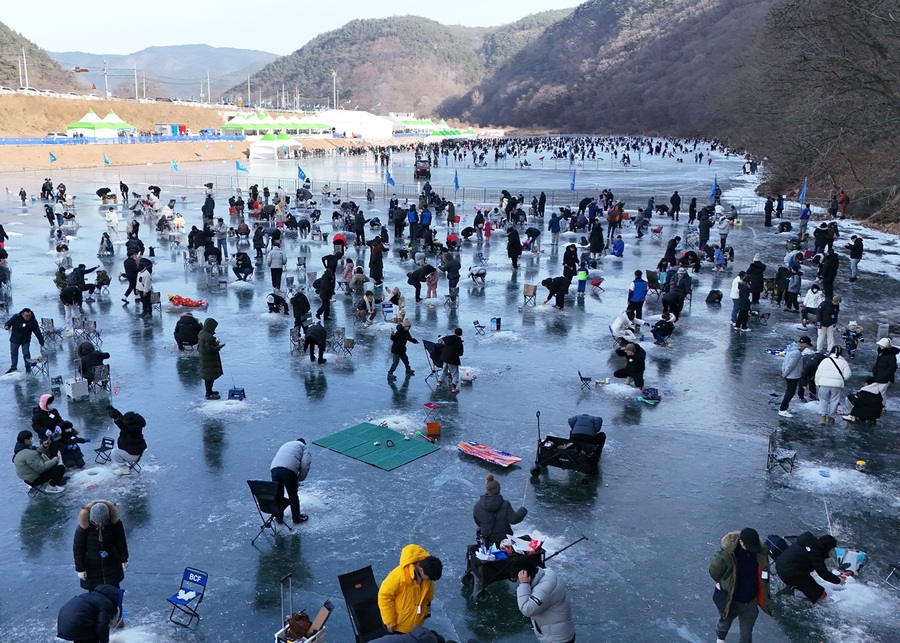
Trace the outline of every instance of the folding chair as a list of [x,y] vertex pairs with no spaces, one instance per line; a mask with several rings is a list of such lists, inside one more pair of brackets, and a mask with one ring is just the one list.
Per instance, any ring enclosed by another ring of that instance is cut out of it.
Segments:
[[72,336],[76,343],[86,340],[85,329],[86,320],[83,317],[77,316],[72,318]]
[[387,630],[383,622],[378,604],[378,588],[371,565],[363,568],[338,576],[339,584],[346,604],[354,635],[355,643],[367,643],[388,634]]
[[891,580],[895,573],[900,577],[900,562],[888,564],[891,570],[888,575],[885,579],[884,582],[889,586],[896,590],[900,590],[900,579],[896,579],[892,582]]
[[436,421],[441,408],[439,404],[432,402],[427,402],[423,404],[424,414],[424,422],[426,423]]
[[771,313],[767,312],[764,313],[760,311],[752,308],[749,312],[749,319],[754,320],[760,325],[768,325],[768,321]]
[[313,284],[317,278],[317,272],[313,271],[306,273],[306,282],[308,288],[313,289]]
[[63,329],[56,327],[53,318],[41,318],[40,326],[41,332],[45,339],[45,341],[56,340],[61,340],[62,338]]
[[343,344],[341,345],[341,349],[344,354],[349,357],[352,357],[352,351],[355,347],[355,338],[345,337]]
[[394,311],[393,304],[389,302],[383,302],[381,305],[381,309],[384,322],[390,322],[394,317]]
[[337,354],[341,354],[346,336],[345,327],[334,327],[330,335],[327,339],[326,344],[328,350]]
[[524,299],[523,306],[536,306],[536,299],[537,285],[527,283],[523,285],[523,297]]
[[[181,584],[177,592],[166,600],[173,606],[169,619],[173,623],[185,627],[189,627],[195,619],[199,622],[201,617],[197,611],[204,597],[209,575],[202,570],[186,567],[183,573]],[[183,622],[184,615],[188,617],[187,623]],[[176,619],[176,611],[180,613]]]
[[477,264],[484,267],[488,266],[488,261],[482,252],[478,252],[475,257]]
[[578,373],[581,384],[581,389],[590,391],[592,382],[591,377],[587,377],[583,376],[579,369]]
[[661,296],[662,292],[662,287],[659,281],[659,275],[658,271],[648,271],[646,273],[648,288],[647,294],[655,294],[658,301]]
[[476,334],[477,335],[485,335],[485,326],[480,324],[476,319],[473,323],[475,328]]
[[83,322],[82,333],[84,341],[89,341],[95,344],[95,346],[99,346],[102,342],[101,333],[97,328],[96,321],[88,320],[82,320]]
[[436,343],[428,340],[423,340],[422,343],[427,359],[427,363],[430,370],[430,374],[426,376],[425,381],[432,377],[437,377],[443,367],[443,363],[435,357],[436,353]]
[[606,290],[601,286],[604,281],[603,276],[595,279],[590,282],[591,286],[591,294],[598,293],[602,293]]
[[112,392],[110,372],[110,366],[106,364],[96,366],[91,369],[92,380],[89,383],[89,391],[92,393],[98,393],[104,390],[110,393]]
[[[277,532],[275,518],[275,512],[285,507],[279,507],[279,503],[284,503],[284,499],[276,497],[278,484],[270,481],[262,481],[248,480],[247,482],[253,498],[261,520],[263,521],[256,536],[251,541],[252,546],[258,538],[267,529],[271,530],[273,535],[277,537]],[[291,527],[285,523],[281,523],[288,531],[292,531]]]
[[793,450],[789,450],[778,447],[777,435],[778,431],[776,430],[769,434],[768,442],[767,461],[766,468],[767,472],[776,466],[780,466],[786,473],[791,474],[795,466],[795,461],[797,456],[797,452]]
[[294,291],[295,281],[295,277],[291,276],[287,276],[289,277],[285,277],[285,284],[286,292],[290,293]]
[[196,256],[193,251],[185,249],[183,252],[184,269],[193,269],[197,263]]
[[663,228],[662,224],[659,226],[653,227],[650,229],[651,235],[651,239],[661,239]]
[[151,292],[150,297],[151,311],[157,310],[161,313],[162,311],[161,296],[160,292]]
[[616,337],[612,329],[611,325],[608,326],[613,343],[613,348],[617,349],[621,347],[620,342],[618,337]]
[[100,464],[105,464],[111,461],[111,452],[115,447],[115,441],[113,438],[106,437],[102,438],[100,446],[94,450],[95,454],[95,463]]
[[451,288],[449,293],[445,295],[444,306],[448,308],[457,308],[459,301],[459,288]]
[[142,455],[137,458],[139,459],[133,461],[129,460],[124,460],[122,464],[126,466],[131,473],[140,473],[142,469],[140,462]]
[[41,355],[32,359],[31,364],[32,373],[36,375],[41,374],[45,376],[49,376],[49,362]]
[[292,327],[289,332],[290,348],[290,354],[292,354],[297,350],[301,349],[302,345],[301,333],[301,329],[298,327]]

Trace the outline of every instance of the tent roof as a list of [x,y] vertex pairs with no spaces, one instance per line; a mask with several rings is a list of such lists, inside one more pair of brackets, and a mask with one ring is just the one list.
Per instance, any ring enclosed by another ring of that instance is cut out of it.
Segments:
[[115,114],[112,108],[107,115],[107,116],[102,119],[104,123],[116,125],[118,129],[136,129],[131,125],[122,120],[119,116]]

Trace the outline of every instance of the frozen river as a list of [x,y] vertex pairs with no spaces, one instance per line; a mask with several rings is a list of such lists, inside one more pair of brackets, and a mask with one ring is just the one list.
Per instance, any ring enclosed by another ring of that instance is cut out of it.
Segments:
[[[785,253],[783,240],[762,225],[739,160],[714,153],[712,165],[644,157],[640,167],[625,171],[607,161],[576,166],[576,194],[566,198],[573,172],[567,163],[532,167],[436,167],[432,183],[451,198],[455,170],[462,187],[497,199],[502,188],[531,195],[552,190],[556,206],[608,187],[633,210],[650,196],[666,204],[673,190],[704,205],[714,176],[745,212],[744,223],[728,236],[738,258],[723,276],[698,274],[697,307],[687,307],[670,349],[643,343],[648,353],[647,385],[659,388],[664,399],[656,408],[640,403],[621,381],[581,391],[577,370],[595,379],[610,377],[621,361],[612,353],[608,325],[623,307],[634,269],[654,269],[670,236],[683,229],[667,221],[661,239],[636,239],[627,227],[625,259],[604,261],[605,294],[568,299],[564,311],[542,306],[522,308],[522,286],[561,274],[561,248],[524,256],[518,273],[511,270],[502,236],[462,246],[464,273],[479,251],[489,258],[487,285],[479,288],[463,279],[459,309],[444,308],[445,280],[439,283],[440,298],[415,305],[404,275],[411,267],[393,252],[385,258],[386,285],[404,289],[414,338],[435,339],[461,326],[465,343],[464,361],[478,376],[457,395],[432,387],[421,346],[409,346],[415,377],[388,385],[390,324],[353,327],[351,298],[336,294],[334,322],[357,340],[352,357],[330,354],[324,367],[288,350],[289,319],[265,313],[269,274],[258,269],[253,284],[231,284],[220,293],[206,291],[201,272],[184,269],[181,253],[157,241],[144,222],[141,237],[156,248],[154,286],[162,293],[210,299],[207,315],[218,319],[225,375],[217,388],[245,387],[246,401],[205,401],[195,353],[178,353],[171,334],[178,316],[164,311],[147,320],[119,301],[124,287],[114,280],[110,295],[84,307],[102,330],[103,350],[110,352],[115,406],[145,415],[149,447],[140,475],[116,476],[98,464],[73,474],[65,494],[28,498],[10,463],[0,469],[0,496],[7,518],[0,523],[0,570],[8,587],[0,603],[0,639],[11,643],[53,640],[57,608],[79,591],[70,549],[79,507],[98,496],[121,506],[131,557],[125,581],[128,627],[115,641],[269,642],[280,621],[279,578],[293,573],[296,606],[313,612],[330,596],[338,606],[326,628],[331,643],[354,640],[336,576],[371,563],[379,582],[397,564],[401,547],[416,542],[445,561],[429,625],[451,639],[504,643],[533,641],[528,622],[516,610],[513,584],[495,583],[482,604],[459,582],[474,533],[471,511],[490,471],[515,507],[525,501],[529,514],[518,533],[544,532],[550,553],[584,535],[589,538],[550,561],[568,588],[579,641],[712,641],[716,616],[707,568],[724,532],[752,525],[761,535],[827,531],[826,503],[838,544],[866,550],[872,562],[833,602],[813,608],[799,599],[777,599],[774,617],[760,616],[755,638],[765,642],[896,641],[900,595],[879,582],[899,557],[897,398],[876,428],[818,426],[814,405],[801,406],[790,421],[777,417],[774,401],[783,393],[779,359],[765,353],[799,337],[796,319],[773,307],[769,323],[742,334],[728,330],[730,279],[760,251],[771,275]],[[425,402],[437,402],[442,430],[439,451],[389,472],[314,446],[312,473],[301,489],[301,507],[311,518],[291,535],[263,536],[251,547],[259,522],[245,480],[268,479],[270,460],[281,443],[302,436],[311,441],[364,421],[382,422],[408,435],[423,427]],[[74,261],[96,266],[96,243],[105,226],[94,190],[122,179],[138,191],[158,183],[192,224],[200,224],[201,184],[217,176],[217,214],[227,213],[228,181],[295,182],[296,164],[253,161],[247,176],[225,163],[182,164],[178,173],[151,167],[53,172],[77,196],[80,229],[71,246]],[[38,316],[62,320],[43,206],[0,202],[13,276],[12,312],[30,306]],[[566,418],[582,412],[602,416],[608,437],[599,477],[582,486],[579,474],[553,468],[531,479],[539,409],[544,433],[567,435]],[[900,293],[897,282],[872,270],[850,285],[844,263],[835,290],[844,296],[841,321],[859,320],[868,334],[852,364],[854,388],[874,363],[874,331]],[[9,456],[18,430],[30,427],[31,410],[51,383],[20,372],[0,377]],[[185,631],[167,623],[166,598],[177,588],[184,566],[200,567],[211,575],[199,627]],[[302,169],[318,182],[383,185],[383,170],[361,156],[304,160]],[[84,402],[58,401],[59,410],[97,445],[102,437],[115,435],[103,396]],[[800,456],[794,475],[765,471],[767,436],[776,427]],[[458,453],[457,441],[485,442],[523,457],[521,465],[504,470]],[[52,375],[72,376],[74,345],[70,337],[45,351]],[[286,253],[317,266],[330,246],[287,240]],[[0,175],[0,187],[38,193],[42,176]],[[391,171],[398,184],[412,184],[412,156],[396,153]],[[502,330],[475,337],[472,321],[502,317]],[[727,293],[722,307],[703,303],[711,287]],[[465,198],[458,209],[469,222],[477,198]],[[103,263],[113,276],[121,272],[122,246],[114,262]],[[865,474],[853,469],[859,458],[869,461]],[[661,306],[651,298],[645,310],[658,315]]]

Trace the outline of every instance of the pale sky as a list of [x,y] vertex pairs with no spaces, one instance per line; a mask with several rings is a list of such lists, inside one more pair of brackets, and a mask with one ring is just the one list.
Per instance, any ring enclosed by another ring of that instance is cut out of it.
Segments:
[[469,26],[494,26],[512,22],[532,13],[577,6],[579,0],[454,0],[448,3],[431,0],[327,0],[269,0],[263,3],[228,0],[155,0],[151,3],[123,0],[107,5],[76,4],[69,0],[43,0],[39,2],[9,2],[0,16],[0,21],[48,51],[83,51],[101,54],[129,54],[151,46],[194,44],[262,50],[281,55],[293,52],[318,34],[335,29],[356,18],[382,18],[394,15],[418,15],[446,24],[459,24]]

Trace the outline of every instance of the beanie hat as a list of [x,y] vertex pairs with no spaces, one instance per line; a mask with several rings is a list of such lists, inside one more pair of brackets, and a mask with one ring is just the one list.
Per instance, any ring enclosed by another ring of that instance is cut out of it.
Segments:
[[842,296],[840,295],[834,295],[832,299],[832,301],[836,303],[840,303],[842,300]]
[[822,536],[818,539],[820,543],[827,553],[836,547],[837,543],[835,538],[831,535],[827,534]]
[[627,351],[632,351],[632,352],[636,351],[636,346],[632,343],[628,343],[630,344],[625,345],[624,350]]
[[883,348],[887,348],[891,347],[891,341],[888,337],[884,337],[880,339],[879,339],[877,343],[877,346]]
[[407,329],[411,328],[411,320],[407,317],[405,318],[404,318],[402,322],[402,326]]
[[486,477],[486,493],[489,495],[495,495],[500,493],[501,486],[500,486],[499,482],[495,480],[492,474],[488,474]]
[[90,522],[95,525],[100,526],[105,525],[109,520],[109,510],[105,502],[99,501],[92,505],[90,512]]

